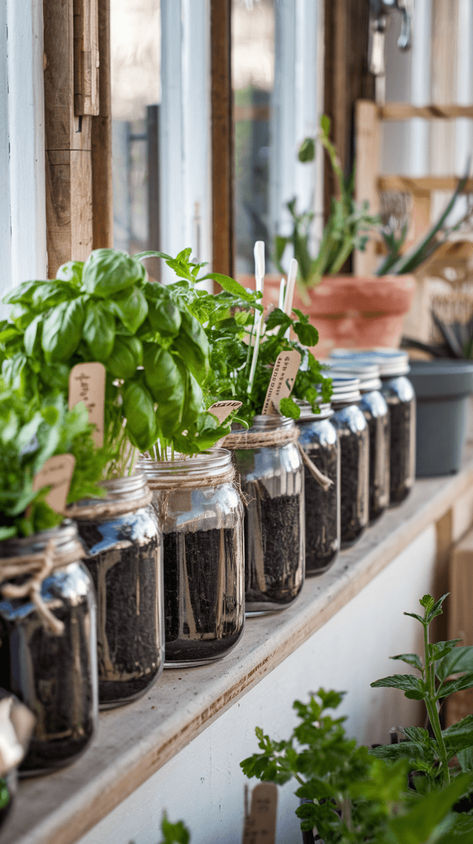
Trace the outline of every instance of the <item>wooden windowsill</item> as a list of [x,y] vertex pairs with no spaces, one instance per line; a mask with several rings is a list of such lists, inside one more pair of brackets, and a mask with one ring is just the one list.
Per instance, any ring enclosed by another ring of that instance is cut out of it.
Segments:
[[98,735],[89,750],[73,765],[53,775],[23,781],[11,816],[2,831],[1,840],[21,844],[65,844],[76,841],[228,708],[327,622],[428,527],[437,523],[473,485],[473,443],[469,443],[462,471],[456,476],[419,480],[404,505],[387,512],[362,538],[355,547],[341,553],[333,568],[322,577],[308,579],[298,600],[281,614],[250,619],[241,640],[234,650],[221,661],[200,668],[166,671],[146,695],[135,703],[101,714]]

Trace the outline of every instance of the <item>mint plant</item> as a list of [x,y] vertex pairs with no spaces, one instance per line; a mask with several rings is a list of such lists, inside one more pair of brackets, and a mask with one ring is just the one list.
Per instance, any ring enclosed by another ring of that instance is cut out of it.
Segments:
[[[465,771],[473,771],[473,715],[469,715],[450,727],[442,729],[440,717],[440,707],[448,697],[456,692],[473,687],[473,646],[461,646],[458,639],[431,643],[430,638],[430,628],[434,619],[442,614],[442,606],[447,594],[436,600],[428,594],[419,599],[424,614],[403,613],[422,624],[424,646],[422,655],[410,653],[396,655],[391,659],[400,660],[415,669],[415,674],[396,674],[374,681],[370,686],[393,688],[403,691],[406,698],[420,700],[425,704],[429,729],[418,727],[403,727],[405,739],[397,744],[381,746],[371,752],[377,757],[392,761],[407,760],[410,771],[414,772],[412,780],[417,791],[427,791],[449,783]],[[473,820],[472,816],[471,833],[473,841]]]
[[172,822],[168,820],[166,812],[165,814],[164,812],[161,824],[161,828],[162,840],[159,844],[189,844],[190,840],[191,840],[189,832],[183,821]]
[[256,733],[260,750],[240,763],[246,776],[274,782],[281,785],[293,780],[297,785],[295,795],[303,801],[296,810],[303,831],[317,830],[318,839],[328,843],[373,842],[377,844],[418,844],[437,841],[443,844],[471,840],[463,837],[463,818],[450,810],[457,800],[473,786],[473,773],[465,773],[441,789],[422,796],[409,794],[407,784],[408,762],[401,758],[391,765],[382,759],[374,759],[368,749],[347,737],[344,726],[345,717],[334,718],[328,711],[339,707],[344,693],[319,689],[306,704],[296,700],[294,705],[299,721],[288,740],[274,741],[258,727]]
[[[217,273],[202,273],[205,264],[192,262],[190,249],[185,249],[175,259],[163,253],[143,253],[143,257],[151,255],[163,258],[179,279],[166,287],[172,298],[178,304],[185,304],[204,329],[209,343],[209,371],[203,387],[209,405],[218,400],[235,399],[243,402],[236,419],[246,425],[250,425],[254,416],[261,412],[276,358],[281,351],[297,350],[301,356],[301,367],[294,386],[293,396],[308,401],[316,412],[320,401],[328,401],[331,394],[331,379],[324,376],[322,367],[308,348],[318,343],[318,331],[309,322],[309,317],[294,308],[294,317],[286,315],[278,308],[271,311],[265,321],[261,339],[255,376],[250,392],[248,388],[251,360],[254,318],[255,311],[262,310],[259,294],[246,289],[235,280]],[[299,418],[300,409],[293,399],[282,399],[280,410],[285,416]],[[198,285],[207,280],[214,280],[223,288],[220,293],[212,294]],[[297,339],[288,339],[288,329],[292,329]]]
[[92,430],[85,405],[81,402],[69,411],[62,396],[51,397],[41,402],[34,398],[27,402],[18,392],[5,389],[0,381],[0,541],[18,535],[27,536],[58,525],[63,520],[64,514],[57,513],[44,501],[49,488],[33,491],[34,477],[48,459],[56,454],[71,453],[76,460],[68,498],[68,504],[86,497],[102,494],[98,485],[103,469],[103,459],[95,451],[92,438]]

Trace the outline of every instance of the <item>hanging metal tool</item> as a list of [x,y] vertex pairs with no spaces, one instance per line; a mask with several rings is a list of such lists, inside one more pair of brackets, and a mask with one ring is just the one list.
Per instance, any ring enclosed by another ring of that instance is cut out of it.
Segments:
[[397,42],[399,49],[404,51],[410,49],[412,37],[413,0],[370,0],[369,70],[375,76],[376,84],[376,102],[385,103],[385,35],[389,16],[393,10],[400,13],[402,17],[401,24],[401,31]]

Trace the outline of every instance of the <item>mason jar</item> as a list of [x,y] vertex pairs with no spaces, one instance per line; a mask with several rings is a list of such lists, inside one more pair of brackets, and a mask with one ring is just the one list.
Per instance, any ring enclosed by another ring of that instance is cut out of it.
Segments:
[[306,464],[304,468],[305,506],[305,542],[306,576],[320,574],[327,570],[335,560],[340,548],[340,453],[337,430],[332,421],[334,412],[329,404],[320,405],[320,414],[314,414],[308,402],[299,402],[301,414],[297,422],[300,433],[299,442],[308,458],[331,483],[326,489],[313,475]]
[[[0,686],[16,695],[33,713],[36,720],[28,752],[21,766],[22,773],[33,775],[49,772],[72,762],[86,749],[93,737],[97,724],[96,604],[92,581],[87,570],[80,560],[83,550],[78,540],[76,526],[67,519],[61,527],[24,538],[13,538],[0,543]],[[18,568],[18,576],[3,576],[10,561]],[[28,558],[35,561],[35,574],[25,572]],[[5,597],[12,592],[10,587],[26,593],[23,597]],[[28,586],[36,579],[39,584],[39,596]]]
[[[382,385],[382,391],[388,406],[390,422],[390,505],[400,504],[407,496],[412,488],[415,477],[416,406],[415,393],[412,384],[406,376],[409,372],[408,354],[399,349],[380,348],[357,352],[356,357],[379,366]],[[339,360],[347,355],[348,350],[338,349],[334,353]]]
[[351,545],[361,536],[369,522],[369,436],[368,425],[359,405],[361,398],[358,379],[337,377],[332,380],[332,406],[334,410],[333,422],[337,430],[339,438],[341,467],[340,471],[341,497],[341,548]]
[[142,457],[138,466],[145,474],[153,494],[153,503],[163,535],[164,586],[165,666],[171,668],[184,668],[209,663],[226,655],[237,643],[243,631],[244,621],[244,583],[243,510],[240,495],[235,485],[235,474],[230,452],[224,449],[214,449],[192,457],[179,457],[173,460],[159,461]]
[[163,667],[164,644],[163,635],[162,544],[156,516],[151,503],[151,494],[143,474],[138,473],[130,476],[104,482],[106,497],[82,501],[70,510],[77,523],[79,533],[87,551],[85,562],[92,577],[97,594],[98,613],[97,618],[99,701],[101,708],[111,708],[131,701],[142,695],[158,677]]
[[371,524],[385,511],[389,504],[390,476],[390,426],[388,406],[382,392],[379,365],[350,357],[342,361],[335,359],[330,361],[331,371],[341,376],[358,378],[361,397],[359,406],[364,415],[368,425],[369,433],[369,520]]
[[275,415],[257,415],[249,431],[235,431],[225,438],[225,445],[234,450],[235,463],[239,473],[245,506],[245,588],[246,610],[248,614],[282,610],[294,601],[302,589],[305,572],[304,479],[303,463],[297,444],[298,432],[293,420]]

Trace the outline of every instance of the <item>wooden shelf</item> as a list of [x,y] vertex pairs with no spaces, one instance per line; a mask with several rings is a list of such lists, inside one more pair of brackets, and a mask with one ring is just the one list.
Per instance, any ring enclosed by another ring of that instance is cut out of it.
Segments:
[[153,688],[140,700],[130,705],[101,714],[98,735],[89,750],[72,766],[50,776],[22,781],[13,814],[5,826],[1,840],[13,844],[68,844],[75,842],[256,684],[294,652],[355,596],[429,526],[442,524],[454,506],[460,506],[471,494],[473,479],[473,446],[471,442],[462,472],[456,476],[419,480],[404,504],[387,512],[362,538],[355,547],[341,553],[334,567],[322,577],[308,579],[298,600],[281,614],[250,619],[240,642],[226,658],[211,665],[184,671],[165,671]]

